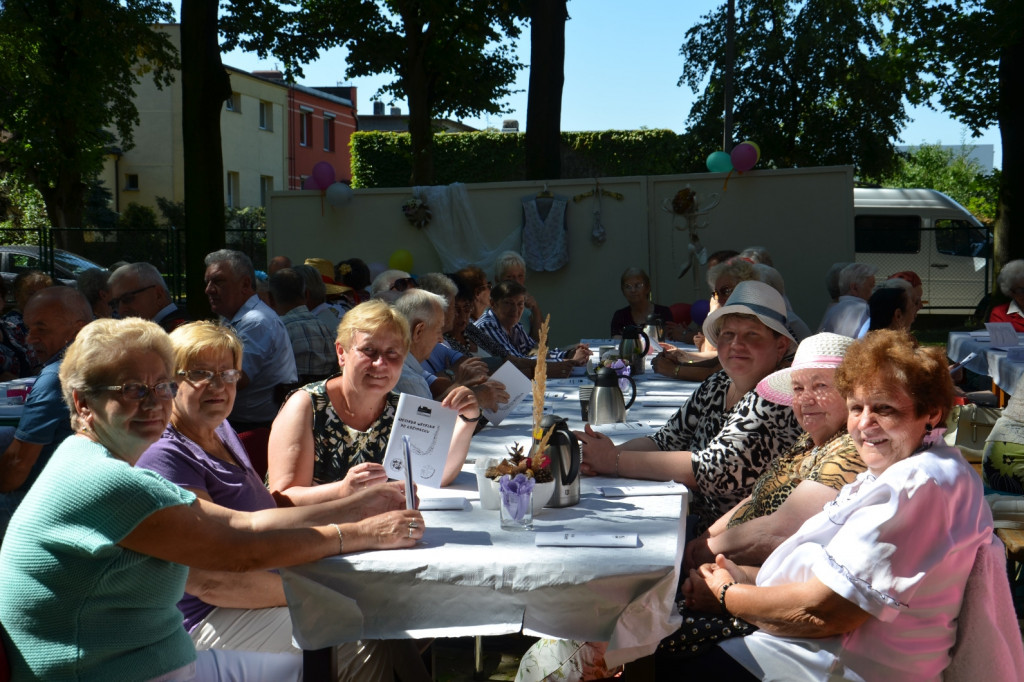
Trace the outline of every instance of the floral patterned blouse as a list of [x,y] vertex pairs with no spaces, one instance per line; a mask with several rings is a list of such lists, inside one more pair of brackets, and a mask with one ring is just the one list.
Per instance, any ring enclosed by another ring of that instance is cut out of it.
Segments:
[[334,408],[327,394],[326,383],[337,374],[327,379],[309,384],[299,389],[306,392],[310,397],[313,407],[314,466],[313,481],[317,485],[343,480],[351,467],[364,462],[382,463],[390,435],[399,397],[397,393],[388,393],[384,413],[365,431],[359,431],[343,423]]
[[844,426],[841,430],[821,446],[814,446],[810,434],[805,433],[788,453],[772,461],[755,483],[749,500],[734,513],[728,523],[730,528],[755,518],[771,514],[778,510],[797,486],[804,480],[814,481],[838,490],[850,483],[866,468]]
[[732,381],[724,371],[718,371],[704,381],[687,401],[652,438],[661,451],[690,451],[698,489],[691,491],[690,513],[697,516],[696,534],[702,533],[718,518],[749,495],[755,482],[771,461],[792,447],[802,432],[790,407],[777,404],[762,398],[753,390],[749,391],[730,409],[725,408],[726,394]]

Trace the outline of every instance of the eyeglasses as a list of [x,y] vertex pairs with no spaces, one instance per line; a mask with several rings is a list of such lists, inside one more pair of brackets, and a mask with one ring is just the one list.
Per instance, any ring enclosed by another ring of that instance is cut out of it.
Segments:
[[455,305],[455,310],[460,313],[467,314],[473,312],[476,306],[471,302],[464,302],[458,303],[458,301]]
[[622,286],[622,291],[636,291],[643,290],[646,285],[642,282],[638,282],[630,284],[626,284]]
[[734,290],[734,287],[724,287],[714,291],[713,296],[720,302],[724,302],[730,297]]
[[113,308],[117,308],[122,303],[131,304],[137,295],[143,292],[153,288],[158,285],[153,284],[123,294],[119,297],[110,300],[109,305]]
[[403,292],[410,288],[417,288],[415,278],[409,277],[407,278],[401,278],[394,281],[390,288],[392,290],[400,292]]
[[369,346],[356,347],[356,350],[372,362],[376,362],[382,355],[387,362],[396,362],[400,360],[404,360],[404,354],[397,350],[393,349],[389,349],[382,351],[376,348]]
[[241,371],[236,369],[229,369],[218,372],[214,372],[209,370],[202,370],[194,369],[192,370],[182,370],[177,372],[177,376],[184,376],[189,383],[195,385],[204,385],[209,383],[216,377],[225,384],[230,385],[236,384],[241,377]]
[[132,382],[120,385],[98,387],[98,390],[120,392],[123,398],[130,401],[139,402],[144,400],[151,392],[156,399],[167,400],[174,398],[178,389],[177,383],[170,381],[166,381],[150,386],[136,382]]

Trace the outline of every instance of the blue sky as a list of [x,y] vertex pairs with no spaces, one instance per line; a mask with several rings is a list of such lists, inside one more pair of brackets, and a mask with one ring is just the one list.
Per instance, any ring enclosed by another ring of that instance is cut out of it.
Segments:
[[[681,134],[694,96],[688,88],[676,86],[684,66],[679,51],[685,31],[704,14],[722,3],[718,0],[633,0],[627,4],[619,0],[572,0],[567,4],[571,19],[566,26],[566,50],[561,129],[568,131],[652,128],[667,128]],[[981,138],[971,138],[966,128],[943,113],[919,108],[911,110],[911,121],[905,129],[898,144],[992,144],[995,148],[995,167],[1001,167],[1001,146],[997,128],[988,129]],[[356,106],[361,113],[372,113],[372,98],[378,87],[390,79],[383,77],[345,79],[345,50],[339,49],[324,53],[319,60],[305,67],[305,77],[298,82],[312,87],[338,84],[358,86]],[[471,127],[501,127],[504,118],[518,119],[521,131],[526,128],[528,69],[521,70],[516,87],[520,92],[506,99],[511,113],[465,120]],[[273,60],[260,60],[254,55],[236,51],[223,55],[224,64],[246,70],[277,68]],[[521,63],[529,63],[529,29],[519,39],[518,52]],[[407,104],[397,103],[406,114]]]

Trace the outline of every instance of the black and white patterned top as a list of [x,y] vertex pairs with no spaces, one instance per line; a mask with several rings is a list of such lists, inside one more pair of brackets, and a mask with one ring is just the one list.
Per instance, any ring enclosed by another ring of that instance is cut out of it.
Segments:
[[730,411],[725,408],[726,395],[732,381],[724,371],[719,371],[704,381],[687,401],[652,438],[661,451],[690,451],[698,489],[691,491],[690,513],[698,516],[695,534],[702,533],[719,517],[749,495],[756,480],[772,460],[788,450],[795,444],[802,431],[790,407],[777,404],[761,398],[753,389],[745,394]]
[[327,379],[309,384],[298,389],[309,394],[313,407],[313,420],[314,458],[313,483],[318,485],[343,480],[351,467],[363,462],[382,463],[389,439],[398,402],[399,394],[393,392],[388,394],[383,414],[365,431],[359,431],[343,423],[330,402],[326,388]]

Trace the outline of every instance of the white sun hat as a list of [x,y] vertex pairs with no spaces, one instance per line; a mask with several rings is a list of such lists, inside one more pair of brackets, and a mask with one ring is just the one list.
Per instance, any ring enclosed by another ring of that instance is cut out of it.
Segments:
[[708,341],[716,347],[724,316],[732,314],[746,314],[755,316],[766,326],[790,340],[790,351],[797,343],[786,326],[787,319],[785,302],[781,294],[771,286],[760,281],[749,280],[738,283],[724,305],[708,315],[703,323],[703,332]]
[[794,371],[817,368],[834,369],[840,365],[848,348],[855,342],[854,338],[827,332],[823,332],[809,337],[800,343],[791,366],[773,373],[760,381],[756,388],[758,395],[775,403],[792,406],[793,398],[792,380],[791,375]]

